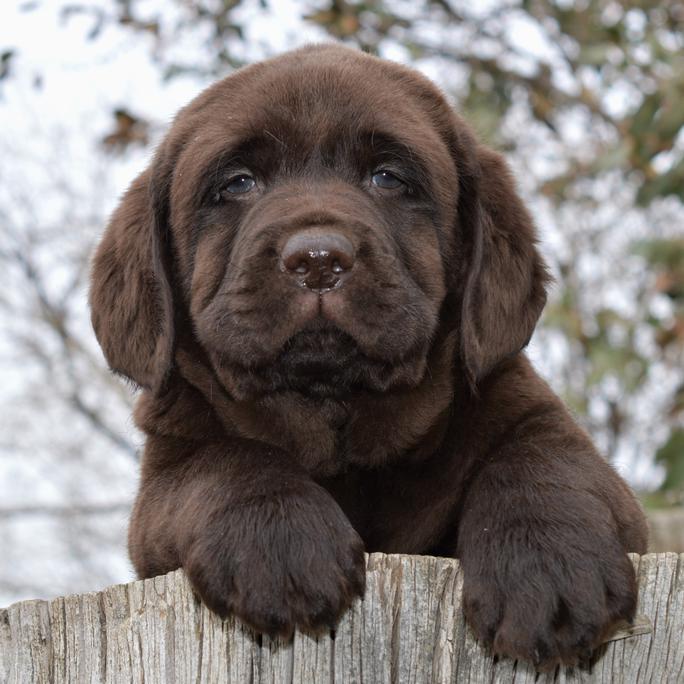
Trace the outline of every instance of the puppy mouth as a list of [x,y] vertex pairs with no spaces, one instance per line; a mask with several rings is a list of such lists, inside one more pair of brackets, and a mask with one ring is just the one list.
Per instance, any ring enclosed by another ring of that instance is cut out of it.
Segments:
[[277,358],[270,368],[271,373],[280,378],[284,386],[303,393],[318,396],[333,396],[343,394],[353,388],[359,382],[358,373],[354,370],[363,360],[363,355],[354,339],[328,320],[318,317],[288,339]]
[[219,362],[217,368],[232,395],[239,399],[254,399],[268,394],[295,393],[314,399],[329,399],[341,401],[359,392],[383,393],[393,388],[403,386],[416,386],[424,376],[426,365],[426,350],[414,349],[411,354],[395,362],[385,361],[368,356],[355,338],[327,319],[320,317],[312,320],[289,337],[272,360],[248,366],[237,363]]

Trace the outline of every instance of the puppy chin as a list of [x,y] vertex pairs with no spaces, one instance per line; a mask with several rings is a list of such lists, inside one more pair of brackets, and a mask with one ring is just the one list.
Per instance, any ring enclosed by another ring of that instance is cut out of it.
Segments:
[[236,401],[253,401],[268,395],[273,396],[295,393],[303,397],[315,400],[322,399],[344,400],[358,393],[385,393],[401,387],[415,387],[424,379],[427,365],[426,354],[419,353],[396,363],[383,362],[366,357],[352,338],[325,319],[317,318],[289,339],[275,360],[271,363],[255,367],[247,367],[236,364],[214,364],[215,371],[223,385]]

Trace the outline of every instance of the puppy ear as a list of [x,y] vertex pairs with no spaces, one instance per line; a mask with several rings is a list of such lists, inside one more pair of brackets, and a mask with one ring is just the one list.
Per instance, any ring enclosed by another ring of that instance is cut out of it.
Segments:
[[90,301],[92,323],[98,340],[112,370],[130,379],[141,387],[157,391],[161,386],[171,366],[173,350],[173,306],[168,264],[170,251],[167,244],[166,200],[159,188],[159,182],[148,169],[133,182],[114,213],[94,257],[91,276]]
[[470,257],[462,299],[461,316],[461,352],[470,381],[473,386],[501,361],[516,354],[528,343],[546,300],[546,285],[550,279],[544,262],[536,246],[536,236],[532,219],[517,193],[512,175],[502,156],[476,143],[476,155],[461,182],[459,205],[459,216],[465,240],[470,243]]

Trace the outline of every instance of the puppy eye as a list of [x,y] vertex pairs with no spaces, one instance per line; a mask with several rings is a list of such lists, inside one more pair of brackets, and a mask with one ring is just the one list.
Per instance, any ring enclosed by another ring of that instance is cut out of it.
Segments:
[[231,178],[225,186],[224,185],[223,191],[231,194],[244,194],[250,191],[256,186],[256,182],[254,178],[247,174],[240,174]]
[[371,178],[372,184],[383,189],[396,189],[402,186],[403,182],[395,175],[389,171],[384,169],[380,169],[373,174]]

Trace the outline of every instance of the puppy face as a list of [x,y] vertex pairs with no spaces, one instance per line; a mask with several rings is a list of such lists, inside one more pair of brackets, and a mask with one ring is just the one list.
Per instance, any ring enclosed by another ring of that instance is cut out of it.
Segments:
[[275,61],[237,80],[227,79],[216,87],[209,102],[197,111],[192,133],[176,163],[171,188],[171,227],[183,291],[199,339],[236,394],[243,395],[287,389],[326,394],[344,393],[357,386],[383,391],[396,384],[415,383],[422,377],[427,351],[438,324],[440,308],[446,293],[446,254],[451,253],[455,207],[452,190],[457,184],[456,169],[446,145],[430,124],[428,110],[399,83],[388,83],[384,63],[371,60],[361,89],[357,71],[340,62],[336,51]]
[[[112,366],[145,386],[158,387],[173,364],[173,346],[181,324],[200,346],[228,390],[237,400],[290,389],[314,396],[342,396],[360,389],[385,392],[422,381],[431,346],[451,329],[461,334],[460,357],[464,372],[474,379],[526,342],[543,303],[544,268],[534,248],[531,223],[498,156],[480,148],[431,83],[408,69],[343,48],[315,46],[245,69],[215,85],[181,111],[149,170],[136,181],[112,221],[95,260],[91,297],[94,326]],[[116,339],[116,330],[129,336],[128,346]]]

